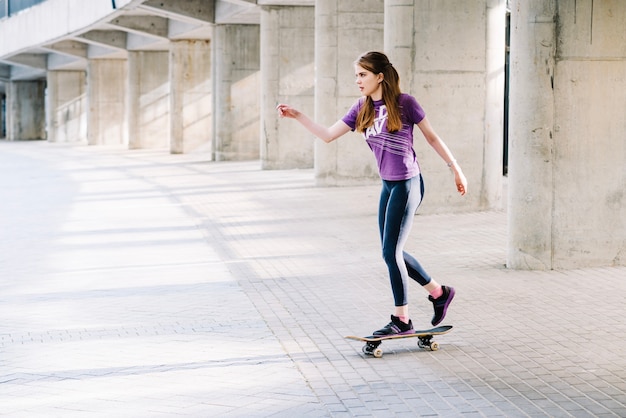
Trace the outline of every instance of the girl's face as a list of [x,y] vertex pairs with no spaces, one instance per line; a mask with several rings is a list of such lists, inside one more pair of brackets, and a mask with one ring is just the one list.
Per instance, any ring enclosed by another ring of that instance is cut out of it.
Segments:
[[382,100],[382,84],[383,77],[382,73],[376,74],[358,65],[355,65],[355,71],[356,83],[363,96],[371,96],[373,100]]

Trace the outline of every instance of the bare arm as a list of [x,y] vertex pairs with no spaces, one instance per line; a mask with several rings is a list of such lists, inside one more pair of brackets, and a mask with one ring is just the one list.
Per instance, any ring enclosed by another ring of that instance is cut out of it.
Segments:
[[279,104],[276,108],[280,117],[285,117],[295,119],[314,135],[328,144],[351,130],[350,127],[341,120],[338,121],[330,127],[326,127],[315,122],[308,117],[308,116],[286,104]]
[[467,181],[459,165],[455,160],[453,155],[447,146],[434,130],[426,117],[418,124],[418,125],[424,136],[427,141],[431,146],[452,170],[455,176],[455,181],[458,192],[462,195],[465,195],[467,188]]

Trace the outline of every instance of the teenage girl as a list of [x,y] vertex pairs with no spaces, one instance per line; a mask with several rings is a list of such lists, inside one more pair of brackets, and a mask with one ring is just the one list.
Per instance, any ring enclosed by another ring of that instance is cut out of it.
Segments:
[[415,213],[423,198],[424,184],[413,146],[413,126],[417,125],[427,141],[453,172],[457,191],[463,196],[467,189],[467,180],[451,152],[429,123],[424,111],[415,98],[400,91],[399,75],[384,53],[372,51],[361,55],[354,63],[356,83],[363,97],[354,103],[346,115],[330,127],[321,126],[301,112],[285,104],[278,104],[277,109],[279,116],[295,119],[313,134],[327,143],[331,142],[350,131],[356,130],[362,134],[376,158],[382,183],[378,217],[383,257],[388,268],[395,309],[388,324],[372,334],[377,335],[389,335],[410,333],[414,330],[409,315],[407,295],[409,278],[415,280],[427,291],[434,308],[434,314],[431,321],[433,327],[442,322],[455,293],[454,288],[441,285],[429,276],[417,260],[403,250],[411,229]]

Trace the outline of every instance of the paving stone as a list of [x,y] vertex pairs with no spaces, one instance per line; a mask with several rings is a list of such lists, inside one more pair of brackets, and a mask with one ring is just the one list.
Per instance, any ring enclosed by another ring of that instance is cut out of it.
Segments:
[[[453,332],[439,338],[440,351],[422,351],[410,340],[384,342],[384,358],[364,357],[359,343],[342,339],[347,334],[366,334],[387,323],[393,304],[379,246],[376,216],[379,185],[333,188],[316,187],[312,170],[260,171],[258,162],[209,162],[201,155],[170,155],[162,151],[57,145],[43,142],[0,142],[0,229],[0,354],[0,406],[11,417],[62,416],[220,416],[243,417],[457,416],[475,417],[590,416],[626,416],[626,325],[623,320],[626,297],[626,267],[608,267],[563,271],[514,271],[506,269],[506,211],[417,216],[407,247],[438,281],[457,287],[457,295],[445,322],[455,325]],[[426,293],[416,285],[410,288],[411,315],[416,326],[427,327],[432,315]],[[599,299],[597,289],[609,289]]]

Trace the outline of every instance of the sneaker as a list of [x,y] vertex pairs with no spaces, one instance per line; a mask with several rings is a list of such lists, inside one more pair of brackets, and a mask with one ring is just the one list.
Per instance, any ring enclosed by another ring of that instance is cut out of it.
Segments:
[[400,335],[409,334],[415,331],[414,330],[411,319],[407,325],[397,317],[391,314],[391,322],[384,327],[378,330],[373,333],[374,336],[385,336]]
[[453,287],[442,286],[443,292],[442,296],[436,299],[429,295],[428,299],[433,303],[434,311],[434,315],[431,321],[432,325],[435,326],[442,322],[445,317],[448,307],[455,295],[455,291]]

